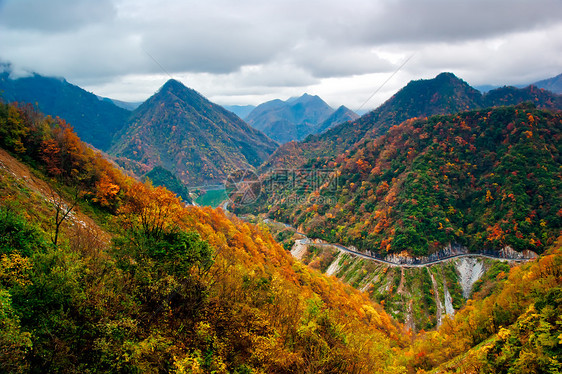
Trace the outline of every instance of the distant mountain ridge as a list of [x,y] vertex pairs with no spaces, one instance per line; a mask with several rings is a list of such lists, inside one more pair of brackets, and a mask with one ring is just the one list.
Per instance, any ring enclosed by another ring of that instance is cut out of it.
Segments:
[[487,107],[513,105],[525,102],[530,102],[542,109],[555,110],[562,110],[562,96],[538,87],[534,85],[530,85],[522,88],[518,88],[511,86],[503,86],[490,91],[483,95],[483,100],[482,107]]
[[209,101],[194,90],[188,88],[178,81],[171,79],[162,88],[133,112],[128,123],[120,133],[110,150],[110,154],[119,157],[124,157],[138,162],[150,169],[156,166],[161,166],[175,174],[183,183],[194,186],[209,183],[220,183],[232,172],[240,168],[252,169],[258,166],[277,148],[277,144],[259,131],[252,128],[233,113]]
[[[551,92],[557,94],[562,94],[562,74],[557,75],[557,76],[545,79],[528,84],[517,84],[512,86],[519,88],[524,88],[530,86],[534,86]],[[498,85],[484,84],[474,87],[483,93],[502,87]]]
[[112,103],[117,106],[127,110],[132,111],[142,104],[142,102],[131,102],[118,100],[105,97],[97,96],[101,101],[106,101]]
[[359,115],[343,105],[342,105],[332,113],[332,114],[316,127],[315,134],[320,134],[337,125],[346,122],[355,120],[359,118]]
[[[210,102],[194,91],[187,88],[177,81],[169,81],[161,90],[160,101],[156,105],[152,97],[144,103],[131,103],[98,96],[68,82],[64,78],[46,77],[36,74],[12,80],[9,65],[2,65],[0,76],[0,98],[5,101],[36,104],[43,113],[64,118],[82,139],[98,149],[112,153],[120,165],[141,178],[147,175],[157,184],[165,180],[165,185],[176,191],[174,179],[164,173],[169,172],[184,183],[218,183],[235,168],[253,168],[263,162],[278,145],[259,131],[252,128],[234,114]],[[137,143],[132,144],[128,136],[132,136]],[[135,129],[130,128],[133,123],[139,126]],[[180,194],[187,200],[184,190]]]
[[340,122],[358,118],[358,116],[350,110],[346,108],[337,111],[332,108],[318,96],[305,94],[299,97],[294,97],[284,101],[277,99],[261,104],[251,111],[246,118],[247,123],[253,127],[262,131],[273,139],[281,143],[285,143],[294,140],[303,140],[307,135],[318,133]]
[[95,95],[61,78],[45,77],[37,74],[16,79],[10,78],[10,72],[5,69],[0,75],[0,86],[1,98],[7,102],[18,102],[36,104],[40,110],[46,114],[63,118],[72,125],[81,139],[97,148],[105,151],[110,147],[113,137],[124,126],[131,111],[115,105],[113,101],[101,100]]
[[533,85],[550,91],[558,94],[562,94],[562,74],[557,75],[557,76],[539,81],[533,84]]
[[242,119],[245,120],[249,113],[257,107],[253,105],[222,105],[224,108],[232,112]]
[[414,80],[410,82],[379,107],[354,121],[340,124],[319,135],[312,135],[301,142],[296,144],[284,144],[275,153],[263,168],[274,167],[287,167],[285,160],[289,160],[290,167],[297,167],[319,157],[333,158],[360,142],[375,138],[386,133],[388,129],[408,119],[418,117],[426,117],[439,114],[450,114],[474,109],[504,105],[512,105],[529,101],[541,109],[562,110],[562,97],[551,92],[531,86],[522,89],[513,87],[501,87],[483,94],[458,77],[451,73],[442,73],[431,79]]

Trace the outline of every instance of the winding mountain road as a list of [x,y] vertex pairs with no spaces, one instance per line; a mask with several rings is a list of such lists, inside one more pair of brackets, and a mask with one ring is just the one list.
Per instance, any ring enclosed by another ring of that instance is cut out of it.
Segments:
[[311,243],[301,243],[303,244],[307,244],[315,246],[320,246],[335,247],[342,251],[364,258],[395,267],[404,267],[408,268],[415,267],[425,267],[444,262],[455,258],[470,257],[486,258],[498,260],[505,260],[519,262],[523,262],[533,260],[535,257],[523,258],[512,258],[481,253],[470,253],[456,254],[433,260],[416,263],[399,263],[390,261],[372,256],[365,253],[354,250],[339,244],[325,243],[316,243],[307,238],[308,239],[297,239],[300,240],[309,240]]
[[[299,231],[294,227],[285,223],[266,218],[263,223],[270,224],[276,224],[281,225],[290,230],[291,230],[305,238],[295,240],[295,244],[300,241],[300,245],[308,245],[330,247],[336,248],[341,251],[360,257],[390,266],[395,267],[411,268],[416,267],[427,267],[435,264],[445,262],[457,258],[485,258],[497,260],[520,262],[525,262],[535,259],[537,255],[528,257],[517,257],[501,255],[501,252],[494,254],[487,252],[457,253],[452,254],[433,259],[424,258],[426,259],[411,258],[410,262],[396,262],[370,255],[336,243],[328,243],[316,241],[307,237],[305,233]],[[224,202],[223,209],[228,212],[228,202]],[[246,217],[238,217],[243,219]]]

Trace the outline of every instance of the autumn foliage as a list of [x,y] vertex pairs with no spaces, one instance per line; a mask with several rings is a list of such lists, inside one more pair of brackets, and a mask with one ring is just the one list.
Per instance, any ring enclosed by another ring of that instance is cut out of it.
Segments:
[[[305,169],[330,171],[337,186],[296,189],[290,182],[261,196],[256,205],[238,208],[266,212],[275,219],[305,228],[309,236],[354,246],[380,254],[408,252],[414,255],[427,255],[451,243],[461,244],[472,250],[498,250],[507,246],[519,251],[527,249],[540,252],[553,243],[562,225],[561,205],[562,118],[560,113],[541,110],[527,104],[518,106],[493,108],[451,115],[409,120],[391,128],[386,135],[370,140],[364,140],[334,158],[317,158],[304,165]],[[267,181],[268,173],[262,177]]]
[[[398,372],[406,370],[396,350],[407,345],[400,326],[364,295],[297,262],[263,229],[217,210],[187,206],[166,189],[128,179],[79,140],[64,121],[34,115],[33,126],[20,133],[22,148],[3,138],[2,144],[55,183],[67,189],[79,187],[79,210],[96,212],[86,224],[71,215],[56,246],[48,242],[51,210],[46,208],[47,200],[40,192],[20,188],[10,173],[0,169],[0,190],[5,198],[0,205],[0,267],[2,271],[0,278],[0,343],[1,371],[20,372],[66,372],[285,373],[330,372],[339,373]],[[25,119],[34,112],[14,106],[12,112]],[[55,155],[52,163],[46,162],[47,155]]]
[[79,188],[84,198],[106,209],[115,210],[119,204],[123,189],[128,183],[127,178],[99,153],[95,151],[80,140],[70,125],[60,118],[45,117],[39,113],[30,105],[0,104],[0,145],[6,149],[13,152],[23,159],[31,163],[41,170],[49,177],[66,184],[70,184]]
[[[341,192],[342,201],[333,209],[314,202],[293,217],[329,234],[361,238],[366,227],[368,236],[387,251],[414,238],[423,227],[434,227],[436,235],[422,238],[417,248],[464,237],[469,242],[542,248],[551,246],[536,262],[495,272],[496,289],[478,291],[475,298],[438,329],[413,337],[367,296],[294,260],[264,228],[243,221],[218,209],[187,206],[170,191],[128,178],[79,140],[65,121],[39,115],[31,107],[0,104],[0,144],[32,168],[35,177],[67,191],[77,191],[77,207],[56,244],[49,241],[52,203],[37,182],[20,177],[4,164],[0,170],[0,372],[239,373],[389,373],[438,371],[443,372],[560,372],[562,254],[559,240],[554,244],[560,217],[559,174],[560,116],[524,106],[412,121],[390,131],[388,136],[333,161],[344,176]],[[351,213],[343,227],[341,211]],[[456,186],[472,187],[455,193]],[[61,205],[68,194],[60,193]],[[310,191],[318,197],[323,191]],[[279,206],[273,211],[284,214]]]
[[473,299],[451,319],[447,319],[438,330],[422,334],[416,341],[407,356],[413,368],[427,370],[440,366],[441,372],[489,372],[500,373],[557,372],[562,366],[559,355],[562,320],[562,241],[560,237],[556,245],[537,261],[518,267],[513,267],[509,274],[499,273],[497,277],[499,284],[496,290],[489,297]]

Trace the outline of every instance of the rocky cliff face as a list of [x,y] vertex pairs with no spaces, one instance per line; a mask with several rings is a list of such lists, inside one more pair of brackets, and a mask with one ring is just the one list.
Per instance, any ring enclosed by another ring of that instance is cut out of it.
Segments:
[[460,309],[472,295],[477,285],[479,291],[482,287],[483,278],[495,280],[499,269],[508,269],[523,258],[532,258],[537,255],[531,251],[520,253],[508,247],[494,254],[507,257],[503,260],[487,257],[471,257],[465,247],[450,245],[430,256],[417,258],[405,255],[388,255],[383,260],[394,262],[395,266],[343,251],[340,246],[327,243],[317,239],[302,238],[295,241],[291,252],[294,257],[328,275],[332,275],[360,290],[369,294],[371,298],[383,304],[386,310],[412,330],[431,329],[440,325],[446,315],[452,316],[456,310]]

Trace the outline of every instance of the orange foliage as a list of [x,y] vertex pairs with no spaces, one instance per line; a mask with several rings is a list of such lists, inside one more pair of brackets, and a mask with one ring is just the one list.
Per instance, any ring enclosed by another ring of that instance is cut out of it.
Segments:
[[60,168],[61,160],[60,155],[61,151],[57,143],[52,139],[47,139],[42,142],[41,153],[41,158],[45,165],[49,174],[56,176],[62,175],[62,171]]
[[125,227],[135,228],[149,234],[158,235],[164,231],[177,227],[186,213],[176,195],[163,187],[152,187],[149,182],[146,183],[136,182],[128,188],[125,194],[125,204],[118,210],[122,215]]
[[115,184],[114,182],[108,175],[104,174],[96,184],[95,195],[94,201],[99,202],[101,206],[110,206],[117,196],[121,189],[119,185]]

